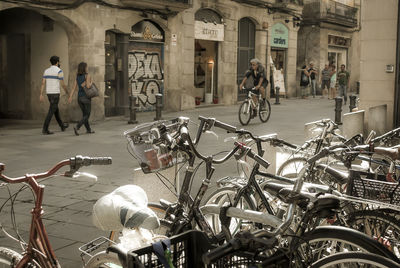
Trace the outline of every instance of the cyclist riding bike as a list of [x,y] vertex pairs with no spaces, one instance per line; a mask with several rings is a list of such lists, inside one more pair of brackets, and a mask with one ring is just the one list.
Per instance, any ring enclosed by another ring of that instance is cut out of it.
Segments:
[[[249,70],[247,71],[243,80],[240,85],[240,90],[243,90],[243,87],[248,78],[251,77],[253,78],[255,90],[252,92],[259,95],[261,93],[262,98],[265,103],[266,94],[265,89],[268,85],[268,81],[266,77],[265,69],[262,64],[258,59],[255,58],[250,61],[251,66]],[[257,98],[256,96],[253,96],[253,100],[256,104],[258,103]],[[261,105],[262,108],[265,105]]]

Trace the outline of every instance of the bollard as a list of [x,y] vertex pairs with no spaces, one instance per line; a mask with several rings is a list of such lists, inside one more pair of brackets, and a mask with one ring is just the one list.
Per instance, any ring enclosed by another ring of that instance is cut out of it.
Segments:
[[335,123],[339,125],[342,124],[341,120],[342,104],[343,101],[341,97],[336,97],[335,100]]
[[130,103],[129,107],[130,113],[130,118],[128,122],[128,124],[136,124],[139,122],[136,119],[136,110],[137,112],[136,101],[137,97],[132,95],[130,97],[129,95]]
[[156,93],[156,105],[155,103],[156,109],[156,117],[154,119],[155,121],[160,120],[162,120],[161,109],[162,111],[162,94],[158,93],[157,95]]
[[357,96],[355,95],[351,95],[350,97],[349,95],[350,102],[349,107],[351,113],[353,109],[356,108],[356,100]]
[[279,93],[280,87],[277,86],[275,89],[276,89],[275,98],[276,99],[274,104],[280,104],[279,99]]

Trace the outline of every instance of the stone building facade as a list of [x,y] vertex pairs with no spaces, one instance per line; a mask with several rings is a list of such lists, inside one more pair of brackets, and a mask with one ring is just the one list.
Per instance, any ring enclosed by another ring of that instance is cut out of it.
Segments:
[[[374,0],[362,0],[361,22],[362,26],[360,40],[361,38],[360,67],[360,97],[359,108],[365,110],[365,128],[369,129],[376,123],[380,123],[385,122],[386,128],[379,131],[380,132],[387,131],[395,127],[400,127],[400,99],[399,58],[399,33],[400,29],[399,24],[399,2],[395,0],[382,1]],[[383,106],[386,111],[383,116],[376,118],[370,118],[370,109],[379,106]],[[378,119],[381,122],[373,122]]]
[[[164,109],[179,110],[194,108],[196,97],[203,102],[218,102],[227,105],[236,103],[242,96],[237,86],[249,65],[249,59],[256,57],[267,66],[268,78],[270,74],[271,51],[281,49],[284,55],[282,71],[287,95],[293,95],[296,82],[297,35],[298,27],[296,21],[303,8],[299,1],[284,1],[280,0],[262,1],[227,0],[216,1],[208,0],[150,1],[110,0],[106,6],[90,2],[75,6],[69,6],[70,1],[53,1],[55,6],[43,6],[0,2],[0,48],[0,117],[32,119],[41,119],[45,117],[48,103],[39,103],[40,86],[44,70],[50,65],[49,58],[53,55],[59,55],[66,83],[71,91],[79,62],[84,61],[88,63],[89,71],[102,93],[92,101],[92,120],[100,120],[107,116],[126,114],[129,106],[129,95],[136,95],[141,110],[152,109],[157,92],[163,94]],[[77,103],[68,104],[66,96],[62,92],[60,104],[61,114],[65,120],[76,121],[82,116]],[[287,29],[287,39],[280,37],[273,38],[271,31],[279,26]],[[286,47],[276,49],[271,39],[286,43]]]
[[360,52],[359,30],[360,0],[306,0],[304,3],[302,27],[300,28],[298,36],[298,55],[297,59],[298,69],[298,82],[300,78],[300,69],[302,65],[307,65],[311,62],[314,62],[314,66],[320,71],[324,68],[325,64],[335,65],[337,71],[341,64],[345,64],[347,70],[351,72],[350,81],[350,90],[356,92],[357,85],[360,75],[359,50]]

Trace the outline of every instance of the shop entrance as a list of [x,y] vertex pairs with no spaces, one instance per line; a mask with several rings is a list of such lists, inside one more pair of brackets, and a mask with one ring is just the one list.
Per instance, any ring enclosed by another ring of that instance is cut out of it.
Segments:
[[347,51],[346,49],[330,48],[329,47],[328,54],[328,59],[329,65],[334,65],[336,66],[336,70],[339,70],[341,65],[344,64],[345,64],[347,68]]
[[218,42],[214,41],[204,40],[197,40],[196,38],[195,43],[194,84],[195,86],[195,96],[197,101],[202,101],[206,103],[216,103],[218,94],[216,84],[217,86],[217,72],[218,46]]
[[286,49],[271,48],[271,55],[273,63],[273,71],[274,87],[270,87],[271,95],[271,96],[275,96],[275,90],[274,88],[278,86],[280,89],[280,95],[285,93],[286,89],[285,85],[286,77]]

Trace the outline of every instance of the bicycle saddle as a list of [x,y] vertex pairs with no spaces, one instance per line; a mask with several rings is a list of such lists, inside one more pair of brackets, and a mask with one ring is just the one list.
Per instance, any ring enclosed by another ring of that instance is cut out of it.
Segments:
[[102,230],[111,231],[119,231],[125,228],[142,228],[151,230],[159,227],[160,224],[156,214],[152,210],[147,207],[148,201],[147,196],[144,190],[138,186],[134,185],[126,185],[117,188],[112,192],[100,198],[93,207],[93,222],[95,226]]
[[325,172],[332,176],[332,178],[336,183],[341,184],[339,185],[346,184],[348,181],[349,172],[344,172],[333,168],[325,164],[317,164],[315,167],[320,170]]

